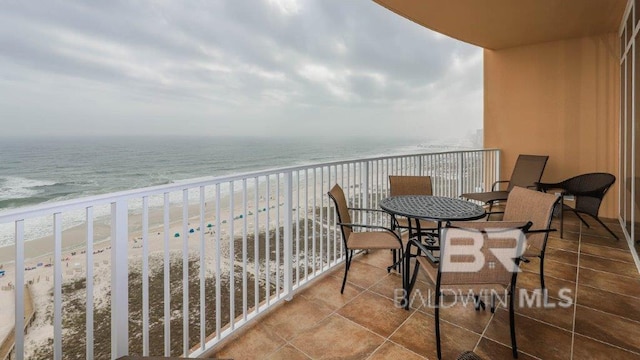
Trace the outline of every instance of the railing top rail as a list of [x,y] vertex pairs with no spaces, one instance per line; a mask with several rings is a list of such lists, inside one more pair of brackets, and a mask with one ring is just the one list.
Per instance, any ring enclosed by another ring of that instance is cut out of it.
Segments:
[[224,183],[246,179],[257,178],[266,176],[310,169],[373,161],[421,156],[498,151],[499,149],[490,148],[488,149],[480,149],[458,150],[397,155],[343,160],[337,161],[288,167],[267,169],[255,172],[238,173],[230,176],[206,177],[181,181],[174,183],[109,193],[86,197],[36,205],[3,211],[0,211],[0,224],[17,221],[60,212],[80,209],[93,206],[108,204],[118,201],[180,191],[203,186],[213,186]]

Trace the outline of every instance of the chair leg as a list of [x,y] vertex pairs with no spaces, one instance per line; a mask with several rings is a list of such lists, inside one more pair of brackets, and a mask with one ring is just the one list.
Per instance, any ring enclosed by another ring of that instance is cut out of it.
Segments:
[[441,351],[440,327],[439,319],[439,315],[440,295],[438,290],[437,288],[436,294],[435,307],[434,311],[435,319],[435,332],[436,336],[437,354],[437,358],[442,360]]
[[598,217],[592,217],[595,219],[613,236],[616,240],[619,240],[619,237],[615,234],[613,233],[611,229],[604,224]]
[[543,291],[543,293],[545,289],[544,272],[544,253],[543,253],[539,256],[540,262],[540,275],[541,291]]
[[[581,221],[587,228],[590,228],[590,226],[580,215],[577,211],[573,210],[572,210]],[[596,220],[598,220],[597,217]]]
[[403,276],[406,276],[407,281],[405,291],[406,299],[405,306],[405,310],[409,310],[409,296],[416,281],[418,272],[419,270],[419,264],[416,260],[413,274],[410,279],[410,274],[410,262],[405,257],[404,261],[406,261],[405,270],[406,268],[406,274]]
[[340,293],[343,294],[344,289],[346,284],[347,276],[347,274],[349,270],[352,256],[353,256],[353,250],[347,250],[346,253],[345,270],[342,284]]
[[560,227],[560,237],[562,240],[563,236],[563,223],[564,219],[563,215],[564,211],[563,197],[562,196],[560,202],[555,205],[558,206],[559,204],[560,210],[559,208]]
[[512,286],[511,293],[509,294],[510,298],[509,310],[510,324],[510,332],[511,336],[512,348],[513,358],[518,358],[516,339],[515,329],[515,325],[514,302],[514,296],[515,288],[516,287]]
[[490,310],[492,314],[496,312],[495,311],[496,296],[492,291],[490,301]]

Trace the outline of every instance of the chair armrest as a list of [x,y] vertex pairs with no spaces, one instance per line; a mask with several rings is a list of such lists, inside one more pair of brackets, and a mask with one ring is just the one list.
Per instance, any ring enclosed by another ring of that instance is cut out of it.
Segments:
[[384,230],[393,234],[396,238],[400,239],[399,235],[394,231],[390,228],[378,225],[359,224],[351,223],[337,223],[337,225],[344,226],[360,228],[379,229]]
[[525,232],[526,234],[539,233],[546,233],[558,231],[555,229],[538,229],[536,230],[526,230]]
[[501,183],[509,183],[510,180],[497,180],[499,181],[495,181],[492,185],[492,191],[497,191],[496,185],[500,184]]
[[560,189],[564,191],[563,184],[564,183],[548,183],[536,182],[535,184],[538,190],[545,192],[548,190],[555,189]]
[[363,211],[378,212],[382,212],[388,214],[390,214],[389,213],[381,209],[365,208],[361,208],[349,207],[348,210]]

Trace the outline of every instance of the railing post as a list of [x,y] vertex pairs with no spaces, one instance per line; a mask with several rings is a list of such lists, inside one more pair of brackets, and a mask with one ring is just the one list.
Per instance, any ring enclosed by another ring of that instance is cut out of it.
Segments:
[[114,359],[128,355],[128,314],[128,254],[127,250],[128,234],[128,205],[126,200],[119,199],[111,204],[111,278],[112,282],[111,287],[111,358]]
[[292,300],[293,294],[292,288],[293,286],[293,256],[292,252],[293,248],[292,244],[293,222],[293,213],[292,204],[293,200],[292,187],[293,185],[292,172],[288,171],[284,175],[285,194],[284,195],[284,212],[285,216],[284,221],[284,260],[284,271],[283,275],[285,298],[287,301]]

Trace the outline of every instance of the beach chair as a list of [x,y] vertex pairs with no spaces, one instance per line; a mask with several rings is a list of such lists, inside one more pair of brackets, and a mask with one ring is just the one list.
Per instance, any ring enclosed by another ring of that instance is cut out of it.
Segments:
[[[465,193],[459,196],[466,199],[479,201],[489,206],[487,220],[491,214],[503,212],[492,212],[493,206],[501,202],[506,201],[510,192],[515,186],[532,189],[536,189],[536,184],[540,181],[549,156],[535,155],[524,155],[520,154],[516,162],[509,180],[501,180],[497,181],[492,184],[492,191],[475,193]],[[508,184],[504,190],[499,189],[500,184]]]
[[[386,227],[376,225],[360,224],[352,223],[350,211],[377,211],[385,214],[389,214],[381,210],[371,209],[349,208],[342,188],[337,184],[327,193],[334,204],[338,220],[337,223],[341,229],[346,258],[344,275],[340,293],[343,293],[346,284],[347,276],[355,250],[378,249],[383,249],[398,250],[402,253],[403,243],[400,236],[394,231]],[[400,255],[400,259],[396,261],[387,268],[388,273],[393,268],[402,263],[402,255]],[[356,229],[367,229],[371,231],[353,231]]]

